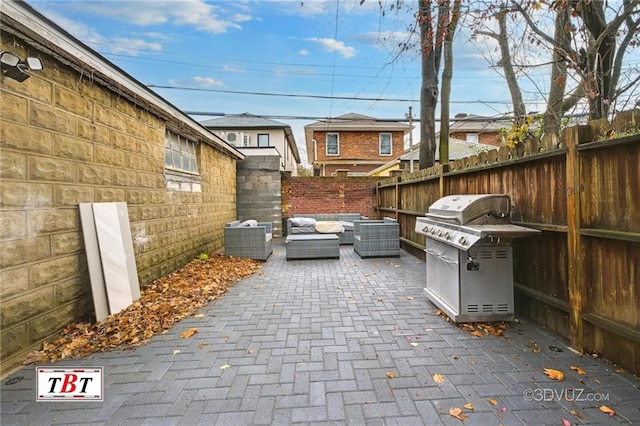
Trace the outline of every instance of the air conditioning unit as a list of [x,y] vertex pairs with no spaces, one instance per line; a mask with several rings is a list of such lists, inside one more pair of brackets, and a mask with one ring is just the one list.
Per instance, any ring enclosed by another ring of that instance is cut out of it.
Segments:
[[236,146],[242,146],[243,142],[243,136],[244,136],[243,132],[227,132],[226,135],[226,140],[230,143]]

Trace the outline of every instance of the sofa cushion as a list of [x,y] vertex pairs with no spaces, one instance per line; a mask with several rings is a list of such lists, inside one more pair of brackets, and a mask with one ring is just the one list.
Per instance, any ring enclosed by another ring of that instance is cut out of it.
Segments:
[[296,227],[315,227],[317,221],[313,218],[303,217],[295,217],[290,219],[293,226]]
[[336,221],[317,221],[316,223],[315,230],[319,233],[342,233],[344,230],[343,226],[340,222]]
[[256,227],[257,225],[257,220],[246,220],[244,221],[237,226],[239,227]]
[[345,231],[346,231],[350,230],[351,232],[354,228],[354,226],[353,222],[350,222],[341,220],[340,222],[342,225]]
[[306,234],[315,233],[316,231],[315,226],[294,226],[292,227],[291,228],[291,234]]

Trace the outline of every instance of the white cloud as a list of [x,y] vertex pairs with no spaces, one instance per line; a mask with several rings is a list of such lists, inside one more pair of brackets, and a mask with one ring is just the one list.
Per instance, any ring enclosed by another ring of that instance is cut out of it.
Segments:
[[324,47],[324,49],[330,52],[336,51],[345,58],[350,58],[356,55],[356,49],[350,46],[346,46],[343,42],[333,39],[329,38],[318,38],[314,37],[312,38],[306,38],[306,40],[318,43]]
[[[140,0],[135,2],[131,1],[108,1],[96,2],[90,1],[76,2],[75,6],[85,11],[131,24],[142,26],[169,24],[176,26],[190,26],[200,31],[210,32],[216,34],[223,33],[230,29],[241,29],[240,25],[230,19],[223,18],[218,15],[219,7],[207,3],[203,0],[164,1],[150,0]],[[250,15],[242,15],[247,17]]]
[[208,77],[195,76],[190,78],[182,79],[173,79],[169,80],[169,84],[174,85],[180,85],[191,86],[193,85],[201,87],[225,87],[225,84],[221,81]]
[[307,56],[311,53],[307,50],[305,49],[301,49],[303,50],[298,51],[298,55],[303,56]]
[[234,66],[228,65],[224,65],[223,68],[224,71],[233,72],[245,72],[245,68],[241,67]]
[[231,18],[232,21],[237,22],[245,22],[253,20],[253,18],[251,15],[243,14],[236,14],[231,17]]
[[[56,13],[46,10],[46,15],[53,21],[84,43],[102,51],[114,53],[126,54],[136,56],[140,50],[157,52],[163,50],[163,44],[156,42],[149,42],[139,38],[110,38],[102,36],[93,28],[81,22],[74,21]],[[159,40],[167,39],[160,33],[146,33],[145,36]]]
[[135,56],[141,51],[153,51],[155,52],[162,51],[162,44],[147,42],[143,40],[123,38],[113,38],[109,43],[109,48],[112,53],[122,53]]

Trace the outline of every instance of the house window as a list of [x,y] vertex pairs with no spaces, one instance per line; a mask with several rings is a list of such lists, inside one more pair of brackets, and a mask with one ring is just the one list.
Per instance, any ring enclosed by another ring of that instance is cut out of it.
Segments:
[[198,174],[196,155],[196,143],[190,140],[168,130],[165,132],[165,166],[166,168],[194,174]]
[[258,147],[269,147],[269,134],[259,134],[258,133],[257,138]]
[[392,155],[392,134],[390,133],[380,133],[379,138],[379,151],[380,155]]
[[337,133],[327,133],[326,138],[326,155],[339,155],[339,134]]
[[478,143],[479,141],[479,137],[478,133],[466,133],[466,141],[469,143]]

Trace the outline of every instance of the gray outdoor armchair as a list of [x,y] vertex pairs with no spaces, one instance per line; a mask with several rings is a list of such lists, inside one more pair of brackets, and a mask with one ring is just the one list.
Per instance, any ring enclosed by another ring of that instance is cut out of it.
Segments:
[[361,257],[391,257],[400,255],[399,232],[399,225],[396,220],[389,218],[385,218],[381,220],[354,221],[354,250]]
[[243,222],[235,221],[226,224],[224,229],[225,255],[230,256],[250,258],[255,260],[266,261],[272,252],[272,223],[268,222],[258,222],[254,220],[248,220]]

